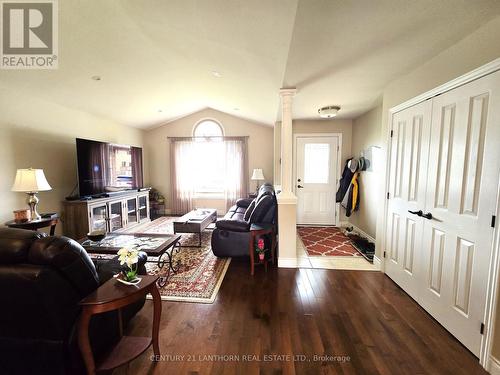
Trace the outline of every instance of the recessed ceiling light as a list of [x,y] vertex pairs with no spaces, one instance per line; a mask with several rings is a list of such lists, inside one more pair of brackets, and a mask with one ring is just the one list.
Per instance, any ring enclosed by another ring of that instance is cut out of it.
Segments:
[[222,76],[220,72],[214,70],[214,71],[211,72],[214,77],[219,78]]
[[323,118],[330,118],[335,117],[340,109],[340,106],[333,105],[335,106],[328,106],[320,108],[318,111],[319,116]]
[[163,112],[162,109],[159,109],[158,112],[161,113]]
[[235,111],[239,111],[239,108],[236,107],[232,109]]
[[91,79],[96,81],[100,81],[101,80],[101,76],[95,75],[96,76],[92,76]]

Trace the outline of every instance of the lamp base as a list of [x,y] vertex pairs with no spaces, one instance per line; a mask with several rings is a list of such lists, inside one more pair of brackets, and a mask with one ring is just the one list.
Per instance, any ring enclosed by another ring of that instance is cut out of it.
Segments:
[[37,206],[39,202],[39,200],[37,196],[36,197],[37,192],[30,192],[26,193],[28,195],[27,199],[27,203],[30,208],[31,214],[31,220],[39,220],[42,218],[41,217],[37,211]]

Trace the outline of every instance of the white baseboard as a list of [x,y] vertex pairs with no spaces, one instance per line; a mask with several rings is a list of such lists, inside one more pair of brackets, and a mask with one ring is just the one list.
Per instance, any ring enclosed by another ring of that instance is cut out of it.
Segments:
[[281,268],[298,268],[299,265],[298,260],[297,258],[285,258],[279,257],[278,260],[278,267]]
[[349,225],[353,227],[354,232],[355,232],[362,236],[363,237],[367,238],[370,241],[374,243],[377,241],[373,238],[373,237],[369,235],[365,232],[355,225],[351,223],[348,223]]
[[487,364],[486,369],[491,375],[500,375],[500,361],[495,358],[496,357],[490,356]]
[[381,270],[382,263],[380,259],[379,257],[378,259],[378,257],[374,255],[373,262],[373,263],[379,271],[380,270]]

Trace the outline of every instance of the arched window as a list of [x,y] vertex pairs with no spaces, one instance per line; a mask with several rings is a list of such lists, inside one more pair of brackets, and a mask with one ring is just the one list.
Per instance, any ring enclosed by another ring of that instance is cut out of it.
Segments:
[[213,120],[202,120],[194,127],[193,134],[194,137],[223,137],[223,130],[220,124]]

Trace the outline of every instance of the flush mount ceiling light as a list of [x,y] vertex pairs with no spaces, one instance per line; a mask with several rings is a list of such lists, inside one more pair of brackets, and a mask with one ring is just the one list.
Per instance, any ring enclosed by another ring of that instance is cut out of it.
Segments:
[[318,111],[319,116],[322,118],[330,118],[335,117],[340,109],[340,106],[325,106],[327,107],[320,108]]
[[101,77],[97,75],[93,76],[92,75],[91,79],[96,81],[100,81],[101,79]]
[[214,70],[214,71],[211,72],[211,73],[214,77],[219,78],[222,76],[220,72]]

